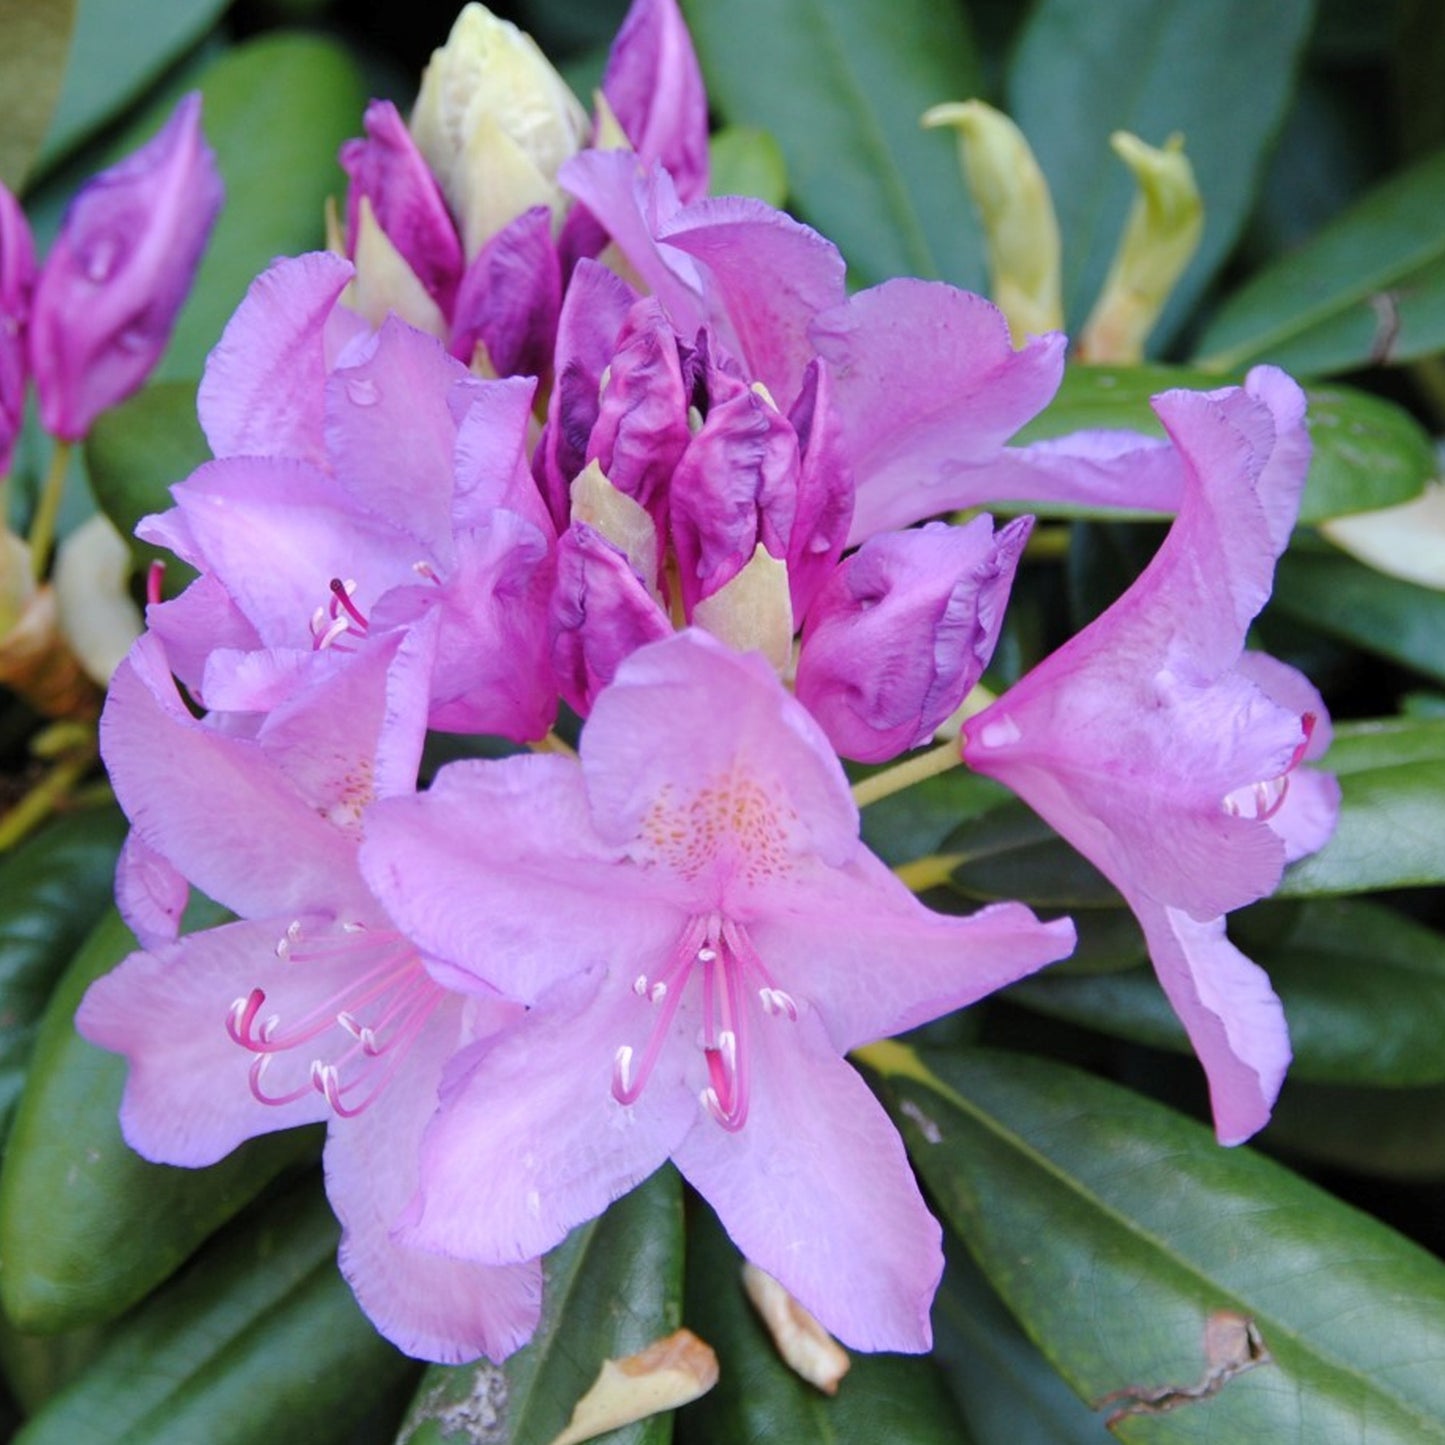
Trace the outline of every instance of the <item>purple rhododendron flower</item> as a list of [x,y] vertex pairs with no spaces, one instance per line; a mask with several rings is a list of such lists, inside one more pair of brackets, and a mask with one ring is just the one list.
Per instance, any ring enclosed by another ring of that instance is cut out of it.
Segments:
[[0,478],[7,473],[22,422],[28,368],[25,350],[25,333],[36,269],[34,247],[29,225],[14,195],[0,182]]
[[440,987],[371,897],[357,869],[357,850],[372,799],[412,789],[425,725],[424,657],[399,633],[349,667],[334,667],[272,712],[250,736],[247,719],[195,719],[177,694],[158,641],[143,637],[116,675],[102,721],[103,748],[114,786],[133,823],[141,862],[162,863],[161,892],[180,873],[239,915],[239,921],[134,953],[86,992],[76,1026],[92,1042],[125,1055],[130,1065],[120,1118],[127,1142],[149,1160],[192,1167],[213,1163],[250,1136],[326,1118],[327,1193],[343,1225],[340,1266],[377,1328],[410,1354],[451,1363],[485,1353],[498,1360],[525,1342],[539,1319],[541,1275],[535,1262],[490,1266],[439,1257],[397,1239],[393,1226],[418,1183],[418,1149],[447,1061],[458,1049],[511,1022],[519,1010],[474,982],[462,993]]
[[36,283],[29,332],[29,355],[46,430],[68,442],[83,438],[97,415],[138,390],[160,358],[188,292],[224,197],[222,183],[200,129],[200,96],[195,92],[180,101],[161,132],[139,150],[92,179],[73,200]]
[[895,1129],[843,1055],[850,1047],[927,1022],[1069,953],[1075,936],[1068,920],[1042,924],[1022,905],[1001,904],[964,918],[931,914],[859,840],[857,811],[831,746],[766,664],[691,630],[636,651],[597,700],[581,741],[581,763],[544,755],[447,766],[423,796],[383,800],[368,813],[362,867],[387,910],[424,949],[440,982],[484,980],[529,1007],[519,1024],[454,1060],[423,1146],[420,1188],[399,1238],[455,1256],[503,1265],[544,1251],[670,1158],[712,1204],[745,1254],[778,1279],[842,1340],[863,1349],[927,1350],[929,1305],[941,1270],[938,1227],[923,1205]]
[[1334,779],[1298,766],[1324,750],[1328,725],[1322,702],[1305,679],[1279,661],[1243,652],[1245,630],[1269,596],[1275,561],[1288,542],[1309,460],[1303,394],[1282,372],[1262,366],[1249,374],[1245,386],[1208,393],[1168,392],[1153,402],[1180,456],[1185,489],[1178,517],[1153,561],[1121,599],[966,726],[963,757],[971,767],[1010,786],[1117,886],[1141,922],[1159,978],[1207,1073],[1218,1136],[1226,1144],[1242,1142],[1266,1123],[1290,1058],[1286,1020],[1264,973],[1227,940],[1223,915],[1272,891],[1287,860],[1323,846],[1332,829],[1339,796]]
[[[393,629],[425,629],[431,640],[430,723],[435,728],[494,732],[521,740],[545,734],[557,706],[545,642],[554,542],[550,520],[531,479],[526,450],[533,382],[520,379],[488,382],[472,376],[433,339],[391,317],[379,332],[331,324],[347,264],[327,257],[280,262],[254,285],[213,356],[200,392],[202,421],[219,457],[173,488],[176,508],[142,522],[141,532],[196,566],[203,575],[181,597],[150,609],[149,623],[165,639],[175,669],[210,707],[264,712],[327,654],[352,654]],[[251,441],[271,422],[265,453]],[[331,341],[347,336],[331,357]]]

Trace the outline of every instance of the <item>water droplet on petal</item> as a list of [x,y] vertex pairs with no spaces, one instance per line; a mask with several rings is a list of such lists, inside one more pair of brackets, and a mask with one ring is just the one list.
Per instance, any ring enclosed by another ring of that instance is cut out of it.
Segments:
[[369,407],[374,405],[380,400],[380,392],[375,382],[368,378],[354,378],[346,380],[346,393],[351,402],[359,407]]
[[827,552],[832,547],[832,539],[824,533],[815,533],[808,542],[806,551],[813,555],[820,555]]
[[986,724],[977,735],[978,745],[984,748],[1003,748],[1017,743],[1022,737],[1021,731],[1012,718],[1002,717]]

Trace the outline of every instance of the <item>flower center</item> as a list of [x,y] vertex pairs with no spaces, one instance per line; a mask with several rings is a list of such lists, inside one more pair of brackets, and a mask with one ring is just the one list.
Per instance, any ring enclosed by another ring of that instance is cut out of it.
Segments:
[[1248,784],[1229,793],[1223,801],[1224,811],[1230,816],[1265,822],[1275,816],[1283,805],[1288,792],[1289,777],[1302,760],[1311,740],[1317,720],[1313,713],[1304,713],[1300,719],[1303,736],[1282,773],[1276,777]]
[[[284,964],[300,967],[345,959],[358,970],[347,983],[292,1022],[285,1023],[277,1012],[263,1015],[267,994],[259,987],[232,1002],[225,1024],[232,1041],[256,1055],[248,1076],[252,1094],[260,1103],[276,1106],[291,1103],[313,1090],[322,1094],[338,1117],[354,1117],[372,1104],[397,1071],[444,993],[430,978],[410,944],[392,931],[350,922],[314,940],[308,937],[297,919],[276,944],[276,955]],[[309,1059],[302,1084],[276,1092],[267,1087],[266,1077],[275,1059],[284,1054]]]
[[344,641],[353,638],[363,638],[369,633],[369,621],[352,599],[357,587],[355,579],[332,578],[328,586],[331,594],[329,601],[316,609],[311,618],[310,627],[314,650],[320,651],[342,644],[337,650],[354,650],[344,645]]
[[614,1059],[612,1091],[617,1102],[629,1106],[641,1095],[669,1036],[676,1013],[691,979],[699,975],[702,994],[702,1023],[697,1042],[704,1054],[709,1082],[699,1093],[702,1106],[724,1128],[733,1133],[743,1127],[748,1114],[750,1090],[748,1051],[751,993],[755,993],[765,1015],[796,1021],[800,1013],[794,998],[776,986],[744,929],[717,913],[690,919],[661,974],[654,978],[639,973],[632,991],[659,1010],[639,1062],[631,1045],[619,1046]]

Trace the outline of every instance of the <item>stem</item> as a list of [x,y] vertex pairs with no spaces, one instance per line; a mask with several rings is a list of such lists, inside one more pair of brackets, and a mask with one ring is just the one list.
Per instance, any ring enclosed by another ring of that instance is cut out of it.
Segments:
[[60,761],[10,809],[0,819],[0,853],[20,842],[47,817],[57,803],[68,795],[93,764],[96,757],[96,748],[92,745]]
[[556,754],[575,760],[578,755],[575,749],[553,731],[549,731],[544,737],[527,745],[535,752]]
[[855,802],[861,808],[906,788],[948,771],[962,762],[961,746],[957,741],[948,741],[937,747],[899,763],[854,785],[852,791]]
[[893,872],[912,892],[919,893],[948,882],[954,869],[966,859],[966,854],[932,854],[895,866]]
[[37,582],[43,579],[47,567],[72,447],[69,442],[57,440],[52,455],[49,469],[32,518],[28,541],[30,549],[33,576]]

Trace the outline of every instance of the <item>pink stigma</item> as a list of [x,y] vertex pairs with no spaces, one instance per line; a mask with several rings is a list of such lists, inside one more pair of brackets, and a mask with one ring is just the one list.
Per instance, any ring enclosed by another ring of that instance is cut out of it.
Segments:
[[[339,1117],[354,1117],[371,1105],[394,1076],[442,996],[407,943],[390,930],[371,930],[359,925],[346,925],[313,943],[305,938],[299,921],[292,923],[274,949],[282,964],[321,967],[343,959],[356,964],[355,974],[340,988],[290,1023],[277,1012],[266,1012],[267,993],[259,987],[231,1003],[225,1027],[232,1041],[255,1056],[248,1075],[252,1094],[261,1103],[280,1107],[318,1091]],[[300,1081],[278,1091],[268,1086],[268,1073],[285,1058],[294,1081],[298,1064],[303,1069]]]
[[641,1095],[669,1037],[681,1001],[693,976],[701,974],[703,1024],[698,1038],[709,1080],[700,1093],[700,1103],[720,1126],[733,1133],[745,1126],[752,1088],[748,1043],[751,1022],[750,994],[755,993],[765,1016],[796,1021],[800,1012],[792,996],[775,986],[744,929],[717,914],[692,919],[684,930],[659,977],[636,976],[630,991],[659,1009],[640,1059],[630,1045],[619,1046],[614,1059],[612,1094],[619,1104],[630,1105]]

